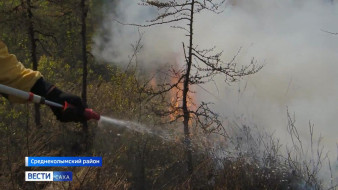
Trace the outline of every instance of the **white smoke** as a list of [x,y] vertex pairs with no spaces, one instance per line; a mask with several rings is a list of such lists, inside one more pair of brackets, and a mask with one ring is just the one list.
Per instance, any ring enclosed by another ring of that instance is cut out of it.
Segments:
[[[300,131],[303,139],[308,140],[308,120],[315,124],[315,134],[324,136],[323,142],[331,157],[337,157],[336,143],[338,143],[338,60],[338,35],[333,35],[323,31],[338,32],[338,3],[330,0],[231,0],[226,4],[225,11],[220,14],[215,14],[205,11],[195,17],[195,44],[202,48],[209,48],[215,46],[224,52],[223,56],[225,60],[230,60],[241,47],[242,49],[237,61],[243,64],[248,63],[254,56],[258,64],[265,64],[264,68],[257,74],[244,78],[241,82],[235,83],[230,86],[226,85],[221,78],[216,78],[217,89],[213,83],[203,86],[208,92],[197,86],[198,99],[215,102],[215,109],[223,116],[229,118],[242,115],[243,122],[249,122],[276,132],[275,134],[286,144],[288,140],[286,133],[286,108],[296,113],[296,124]],[[114,18],[126,23],[137,23],[142,24],[156,15],[156,10],[146,7],[139,6],[134,0],[122,0],[116,8],[117,13],[107,12],[106,20],[102,25],[106,39],[98,35],[94,38],[94,48],[93,52],[96,58],[115,63],[126,64],[132,51],[129,45],[138,39],[137,28],[119,24],[112,19]],[[183,57],[182,52],[182,41],[186,40],[183,32],[166,25],[140,29],[145,33],[143,37],[144,47],[138,58],[144,67],[156,67],[160,64],[167,64],[174,55]]]

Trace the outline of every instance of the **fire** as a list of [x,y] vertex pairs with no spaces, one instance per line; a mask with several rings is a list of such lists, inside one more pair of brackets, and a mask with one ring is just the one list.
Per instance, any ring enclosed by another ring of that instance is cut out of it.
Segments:
[[[183,95],[183,78],[179,83],[178,82],[181,77],[180,72],[176,72],[173,70],[170,71],[170,85],[173,85],[177,83],[178,83],[179,84],[173,88],[169,91],[169,97],[170,101],[168,106],[169,116],[168,116],[170,121],[183,121],[183,112],[182,107]],[[194,93],[188,92],[187,103],[188,109],[191,110],[196,110],[196,100]],[[156,77],[154,77],[149,81],[149,85],[154,89],[158,89],[158,82]],[[178,55],[175,55],[176,59],[174,66],[175,68],[179,68],[179,64]],[[193,114],[189,115],[192,119],[193,115]],[[188,124],[191,125],[191,119]],[[152,76],[156,76],[155,74]]]
[[[183,96],[183,81],[179,82],[181,83],[178,83],[178,86],[174,88],[170,91],[170,98],[171,100],[169,110],[170,114],[169,117],[170,121],[174,121],[175,120],[179,117],[181,118],[178,119],[181,121],[183,121],[183,117],[182,117],[179,116],[183,116],[182,104]],[[195,110],[196,106],[195,101],[195,97],[193,93],[188,93],[187,102],[187,106],[189,110]],[[172,78],[171,79],[171,83],[174,84],[178,82],[178,80],[181,77],[174,77]],[[189,122],[189,126],[191,123],[191,119]],[[190,114],[190,118],[191,117],[194,115]]]
[[[171,100],[170,101],[170,105],[169,109],[170,115],[169,114],[170,121],[174,121],[178,116],[183,115],[182,109],[179,108],[182,107],[183,91],[181,90],[183,86],[183,83],[179,83],[178,86],[178,88],[173,88],[171,92],[170,93]],[[172,81],[170,82],[174,83],[178,81],[175,81],[175,78],[171,78]]]

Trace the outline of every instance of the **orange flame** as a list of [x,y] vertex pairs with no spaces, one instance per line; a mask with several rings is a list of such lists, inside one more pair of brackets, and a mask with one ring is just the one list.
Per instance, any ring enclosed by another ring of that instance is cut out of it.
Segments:
[[[181,78],[181,76],[176,73],[174,77],[173,75],[169,80],[170,80],[170,84],[175,84],[178,83],[178,84],[177,87],[175,87],[169,91],[170,104],[169,105],[168,111],[170,112],[169,116],[169,120],[172,121],[178,120],[179,121],[183,121],[183,112],[182,108],[183,92],[183,79],[179,84],[178,82],[179,78]],[[195,110],[196,108],[196,99],[194,94],[192,93],[188,93],[187,101],[187,105],[189,110]],[[149,83],[155,90],[157,86],[157,81],[156,76],[149,81]],[[177,68],[179,65],[179,59],[176,59],[176,66]],[[193,120],[189,120],[189,125],[191,125]],[[190,114],[190,117],[193,117],[193,114]],[[176,58],[180,57],[176,55],[175,55]]]
[[[181,121],[183,121],[183,117],[182,117],[179,116],[183,116],[182,104],[183,96],[183,82],[180,82],[177,87],[173,88],[170,92],[171,102],[169,109],[169,110],[171,113],[169,116],[170,121],[174,121],[175,120],[179,117],[181,118],[178,119]],[[193,93],[188,93],[187,102],[187,106],[189,110],[194,110],[196,107],[195,101],[195,97]],[[177,79],[178,78],[174,77],[171,79],[172,84],[177,83]],[[191,119],[189,122],[189,125],[191,125]],[[192,115],[194,114],[190,114],[190,117],[194,116]]]

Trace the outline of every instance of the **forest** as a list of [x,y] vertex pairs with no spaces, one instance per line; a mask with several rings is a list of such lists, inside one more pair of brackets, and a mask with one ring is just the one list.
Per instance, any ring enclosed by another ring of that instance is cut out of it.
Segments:
[[[201,34],[199,24],[206,20],[203,15],[221,15],[233,8],[247,3],[243,0],[170,0],[166,1],[148,0],[130,1],[114,0],[0,0],[0,39],[8,45],[9,52],[16,55],[26,68],[40,71],[45,79],[64,91],[80,96],[84,104],[102,115],[100,121],[92,120],[81,123],[63,123],[57,120],[48,106],[35,104],[13,104],[4,97],[0,97],[0,189],[106,189],[227,189],[231,190],[278,189],[329,189],[334,190],[338,188],[337,166],[337,151],[329,154],[312,118],[305,118],[306,126],[297,126],[298,113],[283,104],[282,119],[286,136],[283,140],[272,130],[268,130],[259,123],[248,122],[244,114],[233,117],[218,112],[223,109],[230,110],[235,103],[246,91],[248,81],[269,69],[269,59],[249,55],[246,60],[241,57],[248,50],[238,46],[230,47],[231,53],[218,47],[218,42],[232,46],[225,40],[231,37],[208,41],[212,45],[204,47],[203,40],[218,35],[212,28]],[[103,158],[103,167],[72,167],[62,168],[25,167],[26,156],[64,157],[69,156],[99,156]],[[47,171],[73,171],[73,182],[25,182],[25,171]],[[227,88],[234,87],[237,94],[227,108],[219,108],[216,103],[204,97],[227,99],[227,93],[215,97],[219,87],[212,87],[214,83]],[[320,34],[337,44],[338,36],[332,28],[317,28]],[[174,53],[168,51],[168,46],[175,42],[161,43],[167,39],[178,39]],[[122,10],[126,5],[141,8],[139,12]],[[287,92],[293,93],[292,79],[286,81]],[[338,11],[338,4],[333,0],[328,2],[334,11]],[[256,80],[256,85],[265,84],[265,80]],[[330,89],[338,83],[333,79]],[[333,133],[335,144],[338,136]],[[128,20],[128,16],[138,18]],[[221,34],[226,36],[230,30]],[[155,30],[161,26],[164,30]],[[334,51],[338,48],[330,46]],[[162,32],[161,37],[155,36]],[[123,41],[130,38],[131,42]]]

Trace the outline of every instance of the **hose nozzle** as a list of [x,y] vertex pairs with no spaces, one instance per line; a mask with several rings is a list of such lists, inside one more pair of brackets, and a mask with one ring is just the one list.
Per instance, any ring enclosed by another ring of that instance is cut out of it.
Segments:
[[[85,109],[83,114],[87,121],[88,120],[95,119],[95,120],[99,120],[100,118],[100,114],[99,114],[95,112],[91,109],[89,108],[87,108]],[[67,102],[66,101],[63,107],[64,111],[65,110],[69,108],[71,108],[75,107]]]
[[84,112],[84,116],[85,116],[87,120],[93,119],[98,120],[100,120],[100,115],[92,110],[93,109],[86,108]]

